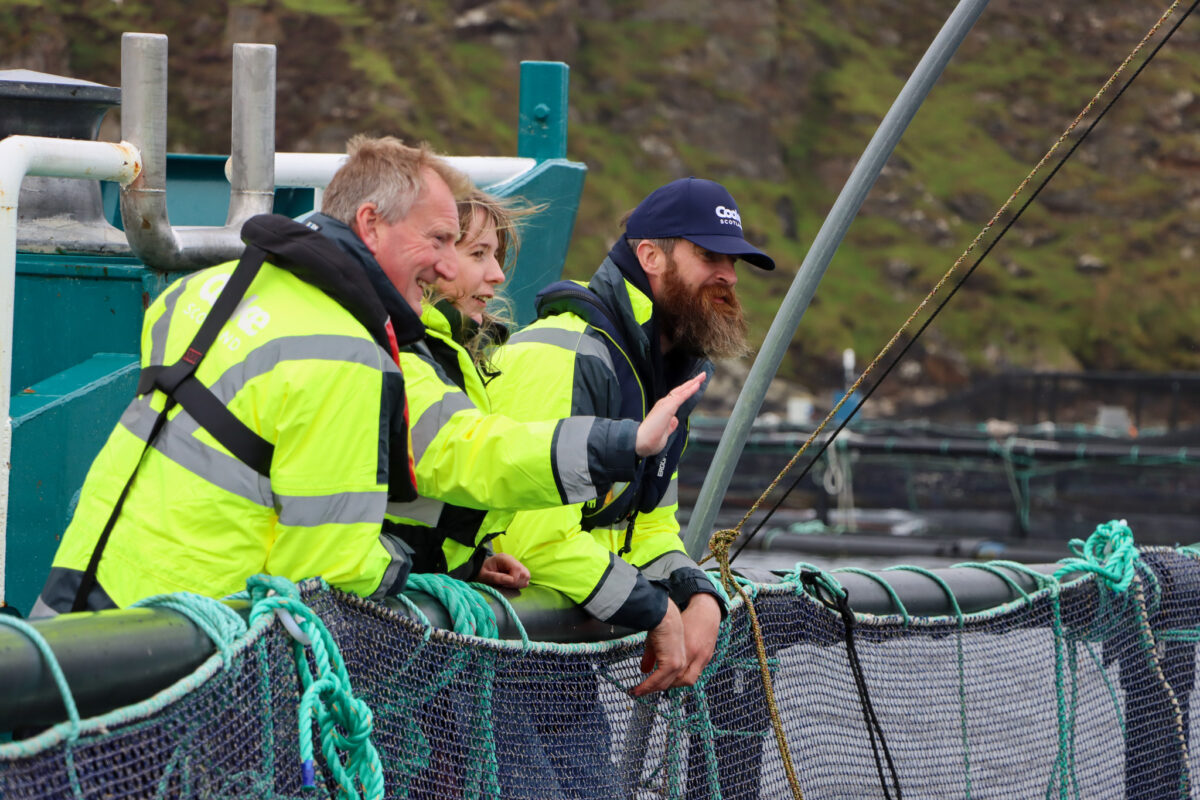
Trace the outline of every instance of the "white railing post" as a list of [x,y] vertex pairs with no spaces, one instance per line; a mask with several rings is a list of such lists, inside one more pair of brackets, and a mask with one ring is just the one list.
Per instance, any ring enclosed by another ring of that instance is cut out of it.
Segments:
[[0,424],[0,566],[0,603],[5,598],[5,563],[12,428],[10,409],[14,318],[18,200],[23,179],[28,175],[113,181],[126,185],[139,174],[142,162],[140,152],[130,144],[20,136],[11,136],[0,142]]

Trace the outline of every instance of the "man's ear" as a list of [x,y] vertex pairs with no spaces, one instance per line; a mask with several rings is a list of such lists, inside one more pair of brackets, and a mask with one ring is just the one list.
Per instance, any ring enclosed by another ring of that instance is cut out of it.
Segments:
[[665,255],[661,249],[651,241],[644,239],[639,242],[635,251],[644,273],[649,277],[658,278],[665,269]]
[[357,209],[352,227],[354,231],[373,255],[377,254],[379,243],[377,225],[381,220],[377,212],[377,206],[373,203],[363,203]]

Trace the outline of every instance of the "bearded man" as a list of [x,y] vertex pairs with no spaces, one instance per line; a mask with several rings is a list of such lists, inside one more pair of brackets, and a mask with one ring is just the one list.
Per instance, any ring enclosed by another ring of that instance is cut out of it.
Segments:
[[[512,337],[493,360],[500,373],[487,387],[495,411],[520,420],[549,419],[579,415],[639,419],[672,387],[697,374],[713,372],[711,359],[739,357],[747,354],[745,320],[735,291],[737,259],[770,271],[774,261],[745,240],[736,202],[726,189],[713,181],[687,177],[667,184],[648,195],[624,220],[624,232],[589,283],[558,282],[539,293],[537,321]],[[495,543],[496,551],[510,553],[529,568],[532,582],[557,588],[601,621],[649,632],[641,671],[652,673],[633,690],[635,695],[694,684],[711,657],[725,608],[720,594],[688,555],[679,537],[677,464],[687,438],[687,418],[701,396],[699,392],[677,412],[678,427],[660,455],[642,460],[633,482],[614,485],[596,501],[560,508],[520,513]]]

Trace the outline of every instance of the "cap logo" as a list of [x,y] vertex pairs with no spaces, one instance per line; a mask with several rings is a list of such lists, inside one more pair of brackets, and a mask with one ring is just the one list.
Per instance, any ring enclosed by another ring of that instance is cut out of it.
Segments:
[[718,205],[715,209],[715,213],[719,220],[720,224],[741,226],[741,220],[740,215],[737,209],[728,208],[722,205]]

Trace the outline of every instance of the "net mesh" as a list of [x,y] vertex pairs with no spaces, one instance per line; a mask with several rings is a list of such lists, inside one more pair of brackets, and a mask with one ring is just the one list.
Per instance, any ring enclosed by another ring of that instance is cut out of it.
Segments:
[[[1047,588],[1002,608],[960,617],[861,617],[853,633],[862,671],[906,797],[1189,798],[1189,706],[1200,628],[1200,565],[1190,551],[1143,550],[1131,588],[1119,595],[1094,576]],[[565,645],[491,641],[428,629],[390,610],[329,589],[308,587],[303,600],[322,618],[345,658],[355,692],[371,706],[387,798],[765,798],[793,796],[771,728],[746,608],[737,603],[723,625],[713,662],[694,688],[634,700],[627,691],[640,681],[641,636],[607,643]],[[86,723],[76,738],[34,748],[31,741],[0,746],[0,798],[284,798],[301,796],[296,708],[301,689],[289,637],[278,625],[260,628],[238,641],[231,666],[196,684]],[[752,586],[782,720],[805,799],[885,797],[850,665],[842,619],[791,584]],[[302,796],[339,796],[339,789],[318,753],[317,789]]]

